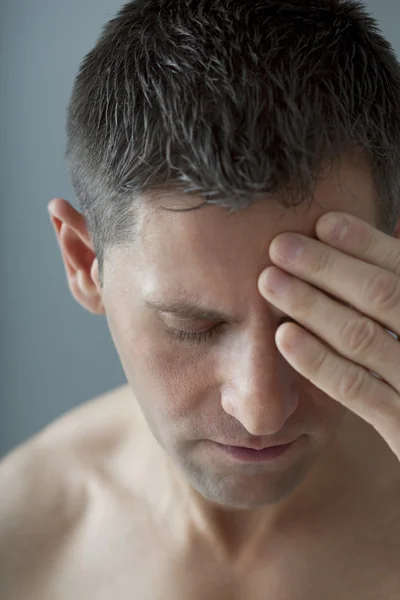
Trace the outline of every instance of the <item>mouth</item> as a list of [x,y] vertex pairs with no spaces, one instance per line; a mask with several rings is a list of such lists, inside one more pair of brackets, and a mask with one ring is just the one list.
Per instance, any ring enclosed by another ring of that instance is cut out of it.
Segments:
[[222,451],[227,455],[239,462],[256,462],[273,460],[288,454],[292,447],[296,446],[296,440],[289,443],[266,447],[258,449],[240,446],[232,446],[220,444],[218,445],[221,451]]
[[281,442],[273,445],[269,445],[251,444],[245,444],[241,445],[239,444],[221,443],[221,445],[229,447],[240,448],[257,451],[259,451],[278,448],[281,446],[286,446],[290,444],[298,438],[293,439],[285,442]]

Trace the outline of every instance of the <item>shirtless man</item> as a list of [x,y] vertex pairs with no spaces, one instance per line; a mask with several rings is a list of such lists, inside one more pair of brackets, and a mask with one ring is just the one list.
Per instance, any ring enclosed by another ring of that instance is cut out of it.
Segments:
[[[92,314],[105,315],[128,382],[66,414],[8,454],[0,465],[0,598],[6,600],[398,600],[400,596],[400,348],[400,231],[397,159],[400,145],[399,66],[389,47],[357,5],[321,0],[318,8],[303,0],[249,2],[142,0],[128,4],[108,26],[80,72],[68,113],[68,159],[83,215],[61,198],[50,201],[49,208],[73,298]],[[299,233],[305,246],[295,262],[282,259],[286,232]],[[332,212],[344,214],[350,227],[341,239],[330,238]],[[307,190],[318,171],[308,210],[281,202]],[[337,160],[316,171],[316,158],[329,148],[342,150]],[[274,278],[292,273],[291,286],[277,294],[269,288]],[[250,206],[244,206],[251,189],[262,192]],[[163,186],[172,171],[176,179]],[[243,209],[229,212],[229,204]]]

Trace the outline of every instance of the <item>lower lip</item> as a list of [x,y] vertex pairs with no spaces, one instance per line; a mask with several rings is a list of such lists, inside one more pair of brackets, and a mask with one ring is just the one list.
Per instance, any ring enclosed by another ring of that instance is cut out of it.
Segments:
[[288,444],[277,446],[260,450],[256,450],[247,448],[230,446],[220,445],[221,449],[235,459],[246,462],[257,462],[275,459],[285,454],[294,444],[296,440]]

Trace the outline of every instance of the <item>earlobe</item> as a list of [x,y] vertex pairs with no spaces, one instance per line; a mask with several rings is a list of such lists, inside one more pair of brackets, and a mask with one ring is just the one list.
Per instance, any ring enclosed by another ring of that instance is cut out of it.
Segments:
[[90,275],[86,272],[82,270],[78,271],[76,275],[76,287],[74,295],[80,304],[90,312],[97,315],[101,314],[105,314],[105,311],[102,299],[101,290],[96,277],[95,268],[94,270],[96,259],[91,270]]
[[83,308],[96,315],[105,314],[105,309],[103,303],[101,290],[99,280],[97,263],[97,259],[96,257],[90,270],[79,269],[76,273],[75,277],[71,280],[70,285],[71,291],[74,297]]

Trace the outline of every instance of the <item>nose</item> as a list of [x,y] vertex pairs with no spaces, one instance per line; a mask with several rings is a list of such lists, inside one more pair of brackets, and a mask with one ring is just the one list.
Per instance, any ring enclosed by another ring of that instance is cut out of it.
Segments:
[[298,391],[295,386],[294,376],[296,371],[285,361],[273,342],[273,346],[267,349],[265,344],[257,343],[249,344],[246,349],[237,350],[235,358],[230,354],[229,372],[225,378],[226,383],[221,388],[221,401],[223,409],[241,423],[249,433],[255,436],[269,436],[281,430],[288,419],[298,406]]

